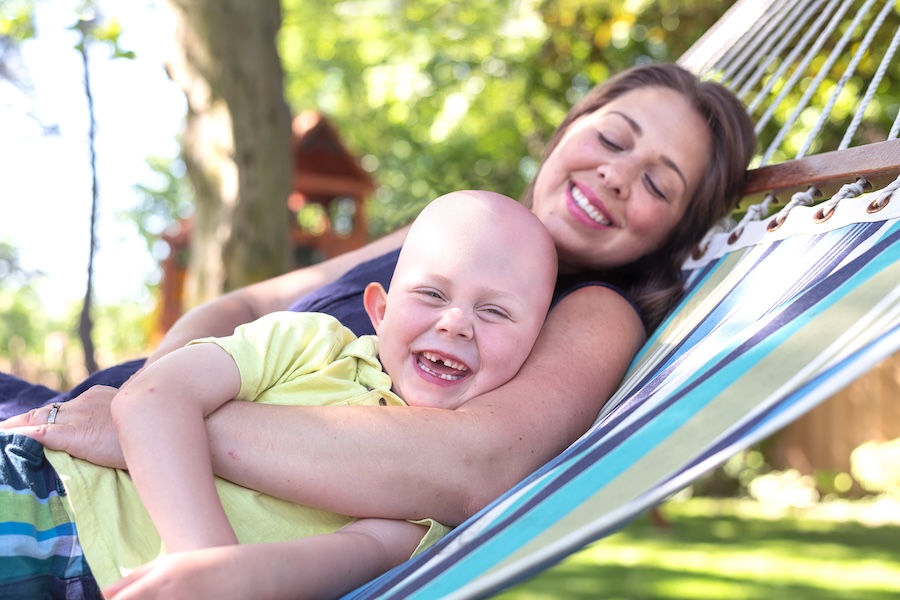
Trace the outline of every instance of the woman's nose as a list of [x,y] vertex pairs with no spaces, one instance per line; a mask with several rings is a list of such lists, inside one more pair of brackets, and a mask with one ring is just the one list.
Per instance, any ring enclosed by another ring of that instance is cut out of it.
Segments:
[[597,167],[597,173],[600,180],[604,186],[618,198],[623,199],[627,199],[630,186],[630,167],[622,161],[615,162],[611,161],[602,164]]
[[471,315],[466,311],[459,307],[450,307],[443,311],[437,325],[438,331],[455,338],[471,339],[474,331]]

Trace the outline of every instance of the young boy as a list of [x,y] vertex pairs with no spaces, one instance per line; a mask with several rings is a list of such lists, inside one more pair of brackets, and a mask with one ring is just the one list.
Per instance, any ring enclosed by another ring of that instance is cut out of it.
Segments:
[[[331,317],[314,313],[278,313],[241,327],[227,338],[198,340],[154,363],[118,393],[111,408],[130,476],[47,450],[47,456],[65,483],[84,553],[101,586],[164,553],[249,542],[296,540],[296,550],[307,554],[303,594],[333,596],[358,586],[434,542],[447,529],[430,519],[415,522],[349,518],[280,500],[213,477],[204,417],[231,399],[284,404],[361,404],[379,406],[426,406],[454,410],[473,397],[505,383],[515,375],[533,346],[548,310],[556,279],[557,259],[551,236],[529,210],[503,195],[471,191],[448,194],[427,205],[410,230],[387,293],[378,283],[367,287],[363,302],[378,335],[356,338]],[[377,454],[361,454],[360,460],[377,460]],[[146,568],[123,584],[127,585],[147,572]],[[124,586],[116,585],[106,591],[114,595]]]

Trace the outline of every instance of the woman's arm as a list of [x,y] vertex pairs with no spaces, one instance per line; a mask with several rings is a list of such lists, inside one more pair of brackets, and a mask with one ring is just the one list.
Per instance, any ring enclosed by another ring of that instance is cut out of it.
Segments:
[[447,524],[458,524],[565,448],[589,427],[602,405],[610,397],[644,339],[643,326],[631,305],[620,295],[606,288],[595,286],[580,289],[567,296],[551,312],[532,353],[514,380],[454,411],[407,407],[311,407],[297,408],[229,402],[207,419],[215,472],[242,485],[302,503],[354,516],[404,519],[429,516]]
[[190,341],[201,337],[230,335],[238,325],[252,321],[268,313],[287,309],[300,298],[336,280],[352,267],[397,248],[403,243],[409,227],[404,227],[359,249],[349,252],[312,266],[299,269],[281,276],[233,291],[193,309],[184,314],[171,328],[147,360],[147,366],[166,354]]
[[215,486],[204,418],[239,393],[241,381],[238,368],[230,354],[214,343],[203,343],[178,349],[148,367],[128,386],[120,391],[111,403],[111,415],[128,469],[142,501],[168,550],[174,552],[238,543],[225,512]]
[[277,543],[228,546],[169,555],[138,569],[121,581],[104,589],[104,595],[111,600],[131,600],[215,598],[219,600],[255,598],[269,600],[303,598],[335,598],[354,589],[406,560],[413,552],[426,531],[424,527],[403,521],[368,519],[358,521],[335,533]]

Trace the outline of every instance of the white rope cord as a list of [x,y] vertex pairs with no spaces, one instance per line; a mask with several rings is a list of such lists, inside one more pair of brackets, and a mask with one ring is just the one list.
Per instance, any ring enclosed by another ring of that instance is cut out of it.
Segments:
[[761,33],[762,37],[759,45],[751,56],[742,56],[740,68],[737,72],[726,84],[733,90],[737,90],[758,65],[760,59],[774,56],[770,49],[783,38],[785,30],[791,23],[796,12],[803,12],[802,9],[796,11],[795,6],[798,2],[802,3],[810,0],[786,0],[777,7],[770,16],[767,16],[767,29]]
[[739,0],[727,10],[724,16],[702,35],[699,40],[678,59],[678,64],[700,76],[709,74],[738,39],[746,32],[748,24],[757,20],[774,0]]
[[900,110],[898,113],[892,126],[888,136],[888,140],[896,139],[900,133]]
[[[756,129],[757,135],[762,130],[784,98],[794,87],[798,79],[805,73],[808,66],[833,29],[840,23],[840,19],[850,6],[846,2],[840,6],[840,12],[833,15],[827,26],[828,30],[823,33],[819,30],[838,6],[838,0],[830,0],[828,6],[820,14],[814,23],[804,34],[803,38],[797,43],[783,62],[776,71],[769,79],[766,85],[748,106],[751,113],[755,111],[763,101],[768,101],[768,110],[758,119]],[[802,53],[804,58],[794,71],[775,100],[770,99],[769,94],[774,86],[779,82],[783,74]],[[815,44],[810,52],[806,52],[807,45],[815,38]]]
[[[743,101],[751,91],[759,82],[766,73],[773,62],[782,55],[786,46],[797,36],[799,31],[816,12],[817,6],[822,4],[825,0],[804,0],[807,2],[789,15],[798,17],[793,19],[784,19],[779,30],[773,34],[771,41],[777,43],[772,51],[766,54],[765,60],[757,65],[756,69],[751,76],[736,93]],[[785,33],[782,28],[790,25],[790,30]]]
[[729,59],[729,63],[722,68],[722,82],[732,89],[738,87],[737,75],[753,56],[760,56],[764,54],[766,45],[770,45],[773,34],[773,30],[784,18],[784,14],[790,7],[786,4],[777,4],[768,8],[766,12],[743,37],[745,41],[737,54],[730,58],[727,54],[725,59]]
[[[821,131],[847,81],[854,75],[861,59],[867,52],[875,35],[882,25],[886,17],[894,8],[893,0],[885,3],[875,20],[869,27],[863,40],[857,48],[845,70],[835,87],[825,106],[822,110],[816,123],[808,135],[803,145],[795,157],[800,158],[805,156],[812,144]],[[857,25],[857,21],[861,16],[861,12],[844,36],[848,38]],[[845,146],[837,148],[841,150],[846,149]]]
[[815,202],[815,196],[821,192],[815,186],[809,186],[806,190],[793,194],[790,201],[777,213],[774,216],[769,226],[769,230],[771,231],[781,226],[791,211],[798,206],[812,206]]
[[856,15],[852,23],[845,31],[828,57],[824,65],[820,67],[812,83],[810,83],[794,111],[785,122],[766,152],[761,161],[761,165],[765,165],[782,142],[802,111],[808,106],[810,100],[821,84],[822,80],[827,76],[835,62],[840,56],[858,26],[864,14],[868,12],[875,0],[867,0],[864,6]]
[[869,206],[867,210],[870,212],[874,212],[881,209],[889,203],[894,195],[900,187],[900,175],[894,181],[883,189],[879,195]]
[[761,203],[751,205],[744,216],[733,229],[730,238],[730,243],[734,243],[743,232],[746,225],[752,222],[760,221],[767,216],[770,204],[777,201],[774,194],[768,193]]
[[819,209],[815,216],[816,220],[820,222],[828,219],[832,214],[837,204],[842,200],[852,197],[857,197],[863,194],[870,185],[866,179],[861,177],[852,183],[844,184],[831,198],[817,205]]
[[716,60],[714,68],[722,74],[720,78],[723,82],[730,78],[738,58],[744,54],[748,46],[752,46],[758,43],[759,33],[758,33],[768,20],[768,16],[774,3],[770,2],[768,5],[760,7],[761,11],[754,20],[737,35],[733,38],[730,47]]
[[[840,144],[839,149],[844,149],[848,147],[862,120],[865,111],[875,94],[900,43],[900,26],[895,31],[891,42],[873,78],[868,87],[865,95],[860,105],[857,109],[851,122]],[[887,139],[891,139],[896,138],[897,134],[892,127],[893,135],[889,134]],[[894,127],[900,126],[896,121]],[[887,8],[893,3],[888,2]],[[900,112],[897,117],[900,118]]]

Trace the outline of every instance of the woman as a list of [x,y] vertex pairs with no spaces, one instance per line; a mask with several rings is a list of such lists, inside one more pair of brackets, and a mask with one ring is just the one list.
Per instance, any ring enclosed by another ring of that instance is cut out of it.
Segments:
[[[679,269],[684,258],[716,220],[735,207],[754,148],[753,127],[742,106],[730,93],[673,65],[648,65],[627,71],[597,87],[572,110],[549,143],[545,159],[525,199],[550,231],[560,256],[558,299],[527,362],[512,381],[448,414],[413,407],[387,417],[384,410],[319,411],[314,408],[297,409],[230,403],[209,417],[208,426],[217,473],[240,484],[301,503],[358,516],[410,519],[428,515],[448,524],[458,524],[556,454],[587,429],[616,386],[646,335],[674,305],[680,292]],[[354,268],[350,278],[383,279],[390,274],[392,254],[406,236],[403,229],[348,255],[231,293],[185,315],[148,360],[152,361],[195,337],[230,334],[234,326],[275,310],[282,310]],[[50,408],[40,408],[10,422],[45,444],[102,465],[125,467],[109,423],[109,403],[116,390],[96,386],[59,410],[53,425],[46,425]],[[266,582],[281,590],[298,590],[297,567],[277,548],[228,547],[167,562],[154,572],[199,585],[226,581],[214,572],[232,575],[235,595],[253,570],[266,567]],[[344,306],[361,311],[362,303],[349,299]],[[270,561],[269,550],[285,560]]]

